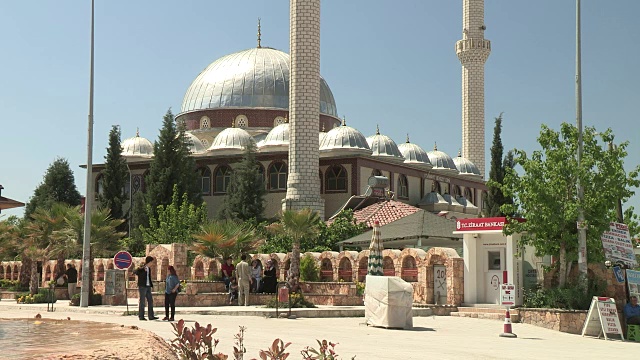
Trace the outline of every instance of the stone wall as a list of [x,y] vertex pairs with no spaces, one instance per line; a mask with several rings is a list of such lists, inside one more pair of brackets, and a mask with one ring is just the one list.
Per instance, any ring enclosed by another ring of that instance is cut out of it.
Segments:
[[580,334],[585,320],[587,316],[587,311],[583,310],[570,310],[548,309],[521,308],[512,310],[518,314],[519,322],[567,333],[576,334]]

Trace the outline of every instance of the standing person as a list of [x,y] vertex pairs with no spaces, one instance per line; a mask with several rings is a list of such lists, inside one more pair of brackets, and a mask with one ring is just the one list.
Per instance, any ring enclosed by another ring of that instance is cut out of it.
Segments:
[[155,259],[148,255],[145,259],[145,263],[140,266],[135,272],[138,278],[137,282],[139,291],[139,319],[143,321],[148,320],[144,317],[145,305],[145,299],[148,304],[148,312],[149,320],[154,320],[159,319],[154,316],[152,291],[153,285],[151,277],[151,270],[149,266]]
[[236,271],[236,277],[238,285],[238,304],[241,305],[248,306],[249,302],[249,294],[251,279],[251,270],[249,265],[246,261],[247,256],[244,253],[241,257],[241,262],[237,264]]
[[[178,289],[180,285],[180,281],[177,275],[175,268],[172,266],[168,266],[169,274],[166,279],[165,300],[165,317],[162,319],[165,321],[174,321],[175,311],[175,306],[176,300],[178,293]],[[171,310],[171,313],[168,311]]]
[[272,294],[276,292],[277,283],[276,274],[276,270],[271,259],[266,261],[266,266],[264,270],[263,285],[263,292]]
[[251,264],[251,287],[253,292],[257,293],[261,292],[261,288],[262,286],[261,282],[262,278],[262,266],[259,260],[253,260]]
[[227,257],[225,263],[223,264],[221,268],[222,272],[223,280],[224,281],[226,290],[230,289],[229,288],[229,284],[232,277],[234,277],[233,273],[235,268],[232,262],[232,258],[231,257]]
[[67,281],[68,285],[68,291],[69,299],[71,300],[74,294],[77,287],[77,275],[78,275],[77,271],[73,265],[71,264],[67,264],[67,268],[65,272],[64,277]]

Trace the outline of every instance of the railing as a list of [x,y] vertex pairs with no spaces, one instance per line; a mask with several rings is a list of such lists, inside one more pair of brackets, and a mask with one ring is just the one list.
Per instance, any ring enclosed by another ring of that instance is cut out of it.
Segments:
[[333,270],[322,270],[321,269],[320,274],[321,279],[328,279],[333,280]]
[[395,269],[383,269],[383,275],[386,276],[395,276]]
[[418,277],[418,269],[416,268],[403,268],[401,271],[401,275],[402,279],[403,279],[410,282],[416,282]]
[[[353,271],[351,270],[340,270],[339,269],[338,274],[339,279],[346,280],[351,280],[353,276]],[[366,276],[366,272],[365,270],[365,274]]]

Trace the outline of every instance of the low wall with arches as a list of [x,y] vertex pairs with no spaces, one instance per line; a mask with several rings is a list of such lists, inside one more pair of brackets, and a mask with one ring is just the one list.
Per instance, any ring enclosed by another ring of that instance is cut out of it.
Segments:
[[[414,302],[420,304],[461,305],[463,298],[463,261],[453,249],[445,248],[432,248],[426,251],[419,249],[408,248],[403,250],[389,249],[382,250],[384,276],[397,276],[412,284],[414,291]],[[369,250],[358,252],[353,251],[308,253],[317,263],[321,283],[310,283],[302,290],[311,292],[345,294],[348,288],[355,292],[356,282],[365,282],[367,270]],[[198,255],[189,265],[187,259],[187,246],[183,244],[147,245],[146,254],[157,259],[150,265],[152,281],[163,282],[167,275],[167,266],[173,265],[180,279],[197,282],[220,280],[222,258],[210,258]],[[290,253],[272,253],[270,254],[250,254],[250,260],[258,260],[264,265],[268,259],[273,261],[279,281],[284,281],[290,265]],[[93,279],[96,292],[104,293],[104,279],[106,271],[114,268],[113,258],[95,258],[93,264]],[[0,279],[18,279],[21,265],[20,261],[0,262]],[[56,260],[50,260],[42,263],[42,287],[55,278]],[[132,266],[125,273],[129,288],[136,288],[135,268],[144,263],[144,257],[135,257]],[[67,259],[64,264],[73,264],[78,271],[78,286],[81,286],[82,264],[80,259]]]

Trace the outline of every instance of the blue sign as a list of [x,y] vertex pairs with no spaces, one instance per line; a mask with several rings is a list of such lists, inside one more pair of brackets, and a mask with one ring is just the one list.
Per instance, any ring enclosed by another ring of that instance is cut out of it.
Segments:
[[114,257],[114,263],[115,267],[119,269],[124,270],[128,268],[132,265],[132,259],[133,261],[131,254],[125,251],[119,251]]
[[625,281],[623,270],[618,266],[614,266],[613,269],[613,271],[617,281],[620,283],[624,283]]

